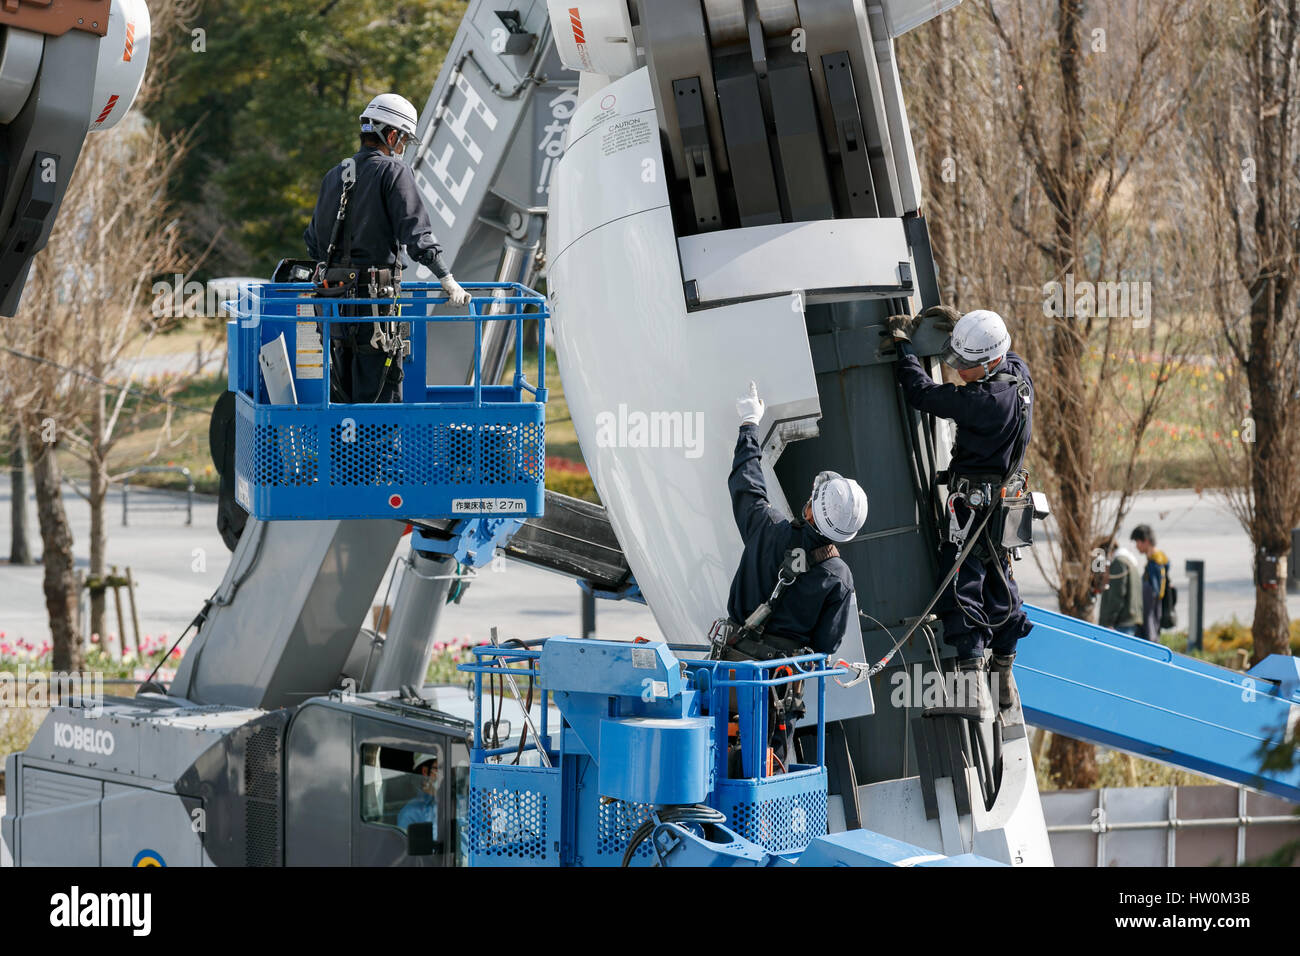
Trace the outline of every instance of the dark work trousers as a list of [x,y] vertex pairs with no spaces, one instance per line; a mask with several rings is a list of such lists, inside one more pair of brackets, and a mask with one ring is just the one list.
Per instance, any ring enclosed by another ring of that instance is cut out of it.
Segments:
[[[987,542],[982,540],[966,558],[953,580],[948,585],[936,606],[943,628],[945,642],[956,647],[958,660],[980,657],[987,647],[998,655],[1014,654],[1018,640],[1029,632],[1032,626],[1027,619],[1012,575],[1010,554],[997,547],[995,557],[988,554]],[[940,549],[940,573],[945,576],[956,560],[960,547],[945,540]],[[963,523],[969,513],[964,504],[959,502],[956,507],[958,517]],[[1000,574],[994,560],[1000,563],[1005,573]],[[977,515],[972,530],[978,525],[982,515]]]
[[1157,643],[1159,642],[1161,613],[1161,601],[1154,589],[1147,585],[1144,577],[1142,592],[1143,612],[1143,620],[1135,635]]
[[[374,330],[373,322],[337,323],[331,325],[331,401],[357,404],[402,402],[402,371],[400,355],[393,356],[392,362],[385,367],[388,360],[387,354],[369,344]],[[370,306],[339,306],[340,315],[372,315]]]

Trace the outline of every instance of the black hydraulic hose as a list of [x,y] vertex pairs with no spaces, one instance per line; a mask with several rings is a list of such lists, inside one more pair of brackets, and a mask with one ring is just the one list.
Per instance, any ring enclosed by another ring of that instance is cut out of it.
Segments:
[[658,812],[658,822],[653,818],[644,821],[634,832],[622,857],[621,866],[628,867],[641,843],[651,835],[659,824],[672,824],[695,823],[704,826],[722,824],[726,819],[724,814],[713,808],[698,804],[666,808]]
[[[909,461],[909,476],[912,480],[913,492],[918,511],[930,540],[937,536],[937,527],[931,523],[932,510],[931,503],[927,498],[924,477],[924,467],[919,455],[919,450],[915,439],[916,421],[902,391],[901,385],[896,383],[895,392],[902,420],[902,425]],[[938,573],[937,559],[932,549],[926,549],[929,555],[932,572]]]
[[[519,743],[511,765],[518,765],[524,752],[528,736],[521,730]],[[528,687],[526,699],[523,706],[525,714],[530,713],[534,696],[534,680],[530,677],[528,681]],[[510,639],[501,643],[503,647],[514,647],[525,648],[525,643],[518,639]]]
[[999,557],[986,531],[985,536],[986,546],[993,557],[993,562],[998,571],[998,576],[1008,597],[1008,612],[999,622],[988,625],[992,631],[1006,624],[1014,614],[1016,609],[1012,601],[1011,589],[1003,563],[1006,557]]
[[954,563],[924,609],[905,633],[891,648],[889,652],[871,667],[867,676],[872,677],[881,672],[901,647],[907,641],[926,618],[977,543],[979,536],[985,529],[994,509],[990,507],[986,511],[984,516],[975,532],[969,536],[966,543],[958,554]]
[[208,611],[213,605],[212,599],[207,599],[200,611],[156,664],[148,676],[137,688],[137,694],[143,692],[145,687],[149,686],[162,666],[170,657],[172,652],[178,647],[190,630],[203,624],[206,620]]
[[[923,424],[922,432],[928,460],[933,475],[938,473],[938,462],[934,430],[934,416],[927,416]],[[936,501],[932,511],[935,516],[936,525],[942,519]]]

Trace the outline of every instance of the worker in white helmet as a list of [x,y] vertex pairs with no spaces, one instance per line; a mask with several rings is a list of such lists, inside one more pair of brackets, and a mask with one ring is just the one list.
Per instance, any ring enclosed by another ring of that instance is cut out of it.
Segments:
[[[356,276],[332,293],[349,298],[392,298],[402,246],[412,261],[431,270],[454,305],[465,306],[471,297],[450,274],[410,167],[400,158],[416,133],[418,118],[414,105],[398,94],[387,93],[374,97],[360,115],[360,151],[325,174],[313,216],[303,235],[312,260],[336,270],[329,275]],[[401,353],[394,322],[334,323],[331,328],[331,400],[346,402],[401,401]],[[390,309],[384,306],[340,306],[340,314],[387,317]],[[349,183],[347,203],[341,209],[341,200]]]
[[[729,481],[734,517],[744,546],[728,597],[728,617],[714,632],[714,655],[726,659],[771,659],[815,651],[833,656],[850,627],[857,625],[852,615],[854,584],[850,569],[839,555],[838,546],[852,541],[866,521],[868,506],[866,494],[856,481],[827,470],[818,474],[798,517],[792,519],[770,505],[761,464],[759,425],[766,408],[753,381],[747,394],[736,402],[741,422]],[[796,722],[803,712],[801,687],[793,683],[774,695],[769,709],[770,743],[778,761],[786,760]]]
[[[1011,337],[1003,318],[995,312],[981,309],[960,315],[948,306],[934,306],[915,319],[904,315],[890,316],[884,333],[897,347],[896,375],[908,403],[918,410],[952,420],[957,428],[947,477],[949,527],[940,548],[940,568],[946,574],[988,508],[996,508],[1003,497],[1026,491],[1027,473],[1021,469],[1032,431],[1033,386],[1027,363],[1010,349]],[[1008,679],[1018,641],[1030,631],[997,522],[990,519],[937,605],[946,642],[956,648],[958,670],[979,673],[984,687],[985,651],[990,650],[1000,709],[1011,707],[1015,689]],[[937,384],[924,369],[911,347],[910,338],[927,320],[950,334],[939,357],[961,377],[963,385]]]
[[397,820],[398,827],[404,831],[413,823],[426,822],[433,824],[435,835],[438,829],[438,792],[441,781],[441,753],[436,749],[432,752],[418,753],[413,756],[412,772],[420,775],[420,792],[405,804],[399,812]]
[[781,637],[796,642],[779,649],[809,648],[828,655],[836,651],[846,631],[854,580],[846,563],[840,558],[837,546],[852,541],[865,522],[868,508],[866,495],[857,482],[826,470],[818,475],[798,517],[790,519],[769,505],[762,468],[758,426],[766,408],[753,382],[749,394],[736,402],[741,421],[729,483],[735,520],[745,547],[729,593],[728,609],[732,620],[743,623],[771,594],[789,552],[806,557],[806,565],[773,605],[761,640],[780,644]]

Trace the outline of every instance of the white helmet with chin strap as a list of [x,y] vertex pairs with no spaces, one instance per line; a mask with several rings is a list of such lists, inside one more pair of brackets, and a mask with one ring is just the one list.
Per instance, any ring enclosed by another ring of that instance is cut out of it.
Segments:
[[413,139],[418,125],[418,114],[412,103],[405,98],[395,93],[384,93],[373,98],[360,116],[362,132],[373,132],[386,140],[386,129],[395,129]]
[[824,536],[833,541],[842,543],[852,540],[864,524],[867,517],[868,503],[865,493],[856,481],[847,479],[832,471],[822,471],[815,479],[810,501],[814,527]]
[[958,370],[983,368],[983,381],[993,374],[992,366],[1005,357],[1010,347],[1010,334],[1002,317],[996,312],[981,309],[966,313],[956,322],[941,354],[941,361]]

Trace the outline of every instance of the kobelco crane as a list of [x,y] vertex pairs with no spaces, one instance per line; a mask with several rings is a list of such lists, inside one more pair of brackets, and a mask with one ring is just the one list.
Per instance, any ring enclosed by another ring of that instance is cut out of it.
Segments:
[[[452,317],[426,288],[402,300],[414,325],[405,381],[425,384],[417,399],[447,397],[425,422],[376,425],[364,454],[341,443],[356,408],[330,404],[291,361],[288,376],[307,389],[306,419],[263,434],[257,414],[278,415],[244,348],[264,346],[278,323],[318,314],[306,287],[264,285],[236,307],[231,383],[248,417],[215,423],[219,467],[251,510],[225,580],[196,620],[197,634],[171,686],[148,685],[133,699],[57,706],[27,751],[9,758],[4,840],[17,863],[128,863],[142,857],[195,864],[853,864],[1052,863],[1024,721],[1299,798],[1297,770],[1259,770],[1258,748],[1295,730],[1300,679],[1293,660],[1272,657],[1245,675],[1182,658],[1154,645],[1037,609],[1015,670],[1023,703],[993,717],[894,691],[907,680],[951,686],[931,599],[946,573],[935,557],[948,429],[904,404],[878,333],[889,315],[936,304],[938,296],[893,40],[957,0],[554,0],[508,11],[472,1],[425,110],[410,161],[457,275],[486,278],[468,317]],[[754,665],[708,661],[707,642],[741,551],[727,495],[734,399],[753,378],[764,388],[763,467],[775,506],[825,468],[857,476],[872,502],[867,526],[841,548],[862,610],[839,649],[847,663],[881,662],[867,681],[814,654]],[[393,514],[416,527],[385,636],[361,628],[404,522],[341,519],[327,504],[354,488],[356,502],[420,471],[482,503],[484,474],[518,476],[531,446],[521,437],[475,444],[486,419],[447,424],[451,406],[540,399],[541,379],[497,386],[537,273],[544,272],[565,396],[603,508],[548,493],[542,516],[409,513],[404,495],[389,495]],[[421,688],[438,619],[458,565],[480,566],[498,555],[565,573],[599,594],[645,600],[664,640],[637,642],[531,636],[479,649],[472,704],[453,688]],[[765,688],[802,680],[811,690],[799,761],[774,774],[762,760]],[[625,407],[662,426],[654,440],[604,441],[598,422]],[[320,486],[313,520],[259,520],[259,503]],[[943,334],[924,326],[912,339],[934,375]],[[697,414],[701,432],[687,455],[670,428]]]

